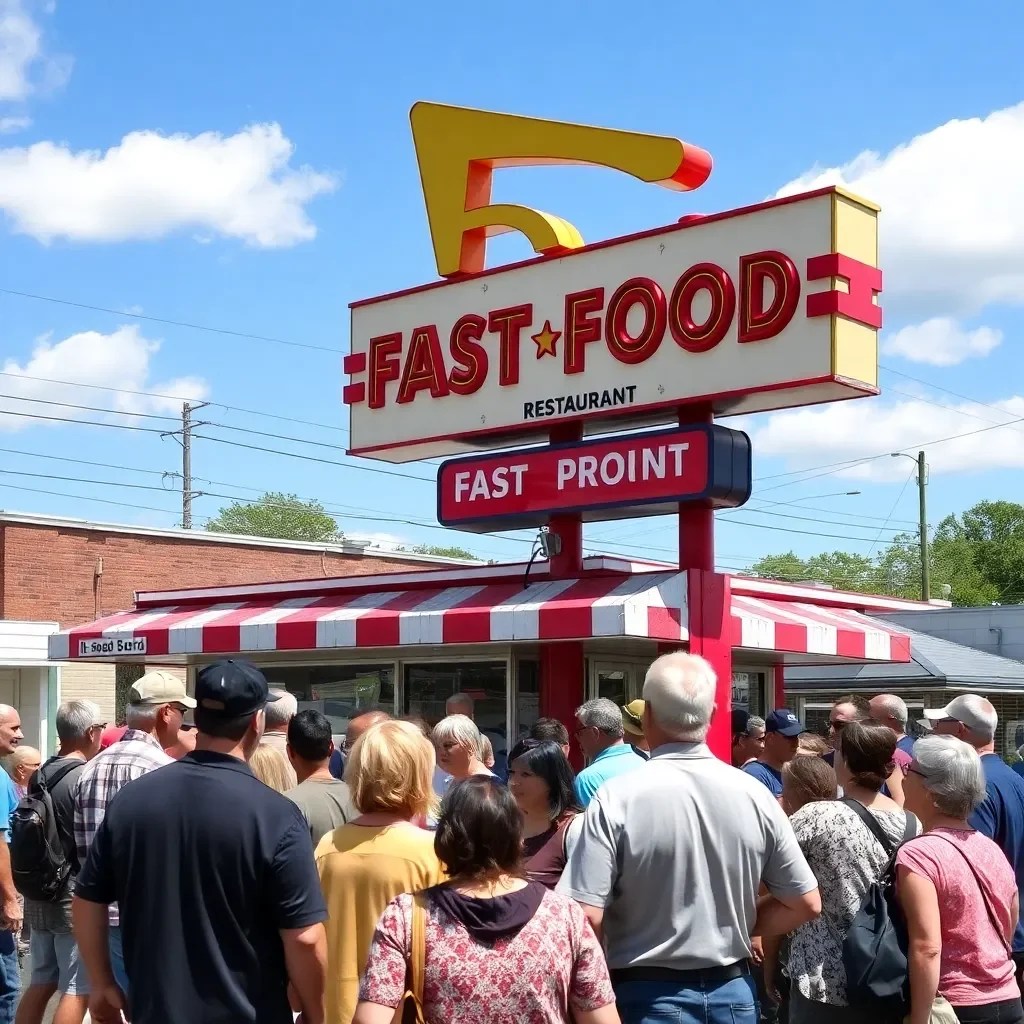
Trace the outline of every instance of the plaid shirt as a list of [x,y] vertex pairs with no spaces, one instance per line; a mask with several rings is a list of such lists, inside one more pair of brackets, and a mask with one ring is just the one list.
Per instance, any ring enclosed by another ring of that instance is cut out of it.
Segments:
[[[75,795],[74,831],[79,863],[83,866],[91,844],[104,818],[109,802],[122,787],[152,770],[173,762],[172,758],[164,752],[157,740],[147,733],[129,728],[120,741],[112,745],[88,763],[78,778]],[[119,925],[117,905],[111,904],[109,910],[110,926]]]

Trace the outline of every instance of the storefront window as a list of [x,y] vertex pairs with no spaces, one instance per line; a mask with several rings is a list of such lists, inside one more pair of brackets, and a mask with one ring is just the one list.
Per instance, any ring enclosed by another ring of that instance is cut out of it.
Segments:
[[380,710],[394,714],[394,666],[388,665],[302,666],[260,666],[272,687],[285,688],[296,696],[299,709],[313,708],[324,714],[331,722],[334,735],[339,736],[344,734],[351,719],[370,710]]
[[609,699],[621,707],[628,702],[627,694],[629,679],[628,669],[611,669],[605,670],[599,668],[597,672],[597,684],[598,696]]
[[747,672],[733,671],[732,676],[732,688],[731,701],[733,707],[741,708],[756,716],[763,717],[767,709],[766,694],[766,672]]
[[474,719],[478,727],[490,740],[495,756],[494,772],[504,779],[506,772],[508,745],[507,741],[506,708],[507,675],[505,662],[485,663],[406,663],[404,667],[404,714],[424,718],[432,726],[445,716],[445,702],[455,693],[467,694],[474,702]]
[[520,660],[517,664],[517,692],[516,696],[517,710],[518,738],[522,738],[528,735],[532,727],[540,717],[539,704],[540,664],[535,660]]

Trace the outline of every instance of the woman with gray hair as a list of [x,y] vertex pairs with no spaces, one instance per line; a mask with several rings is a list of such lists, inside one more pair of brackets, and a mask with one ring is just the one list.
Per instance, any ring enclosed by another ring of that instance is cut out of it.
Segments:
[[921,820],[925,833],[901,847],[896,858],[898,897],[906,918],[909,938],[908,956],[911,996],[910,1024],[927,1024],[936,998],[945,998],[963,1024],[1024,1024],[1024,1018],[1010,945],[1020,911],[1015,876],[1000,846],[968,825],[968,818],[985,797],[984,775],[977,751],[960,740],[946,735],[918,740],[905,784],[905,807]]
[[482,760],[482,745],[481,734],[472,719],[464,715],[456,714],[445,717],[433,729],[433,740],[437,755],[437,763],[439,768],[455,780],[463,779],[475,775],[494,776]]

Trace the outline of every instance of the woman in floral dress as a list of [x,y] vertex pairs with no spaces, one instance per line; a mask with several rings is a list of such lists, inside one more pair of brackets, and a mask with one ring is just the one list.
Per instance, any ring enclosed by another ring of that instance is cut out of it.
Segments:
[[[436,854],[449,871],[450,881],[426,890],[426,931],[422,1006],[426,1024],[619,1024],[612,988],[602,950],[580,907],[568,898],[522,876],[522,818],[512,795],[499,781],[479,775],[453,784],[446,798],[435,839]],[[406,894],[391,901],[377,926],[360,988],[360,998],[353,1024],[390,1024],[407,986],[411,948],[413,896]]]

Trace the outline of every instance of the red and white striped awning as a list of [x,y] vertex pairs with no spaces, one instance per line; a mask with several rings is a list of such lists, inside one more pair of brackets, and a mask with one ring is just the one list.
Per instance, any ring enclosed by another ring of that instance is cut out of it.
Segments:
[[[524,590],[520,582],[493,582],[429,588],[361,589],[350,579],[333,592],[296,595],[264,593],[249,599],[216,599],[143,606],[50,636],[49,653],[51,661],[85,659],[120,661],[281,651],[349,650],[437,645],[626,637],[678,642],[688,640],[687,573],[674,571],[620,575],[598,574],[563,580],[541,580]],[[910,660],[910,638],[893,626],[836,603],[837,596],[825,594],[822,603],[764,596],[751,591],[753,581],[745,580],[731,596],[730,619],[734,649],[800,655],[803,663],[814,658],[904,662]]]
[[784,651],[871,661],[906,662],[910,660],[911,638],[895,627],[850,609],[732,594],[733,647],[753,650]]
[[388,647],[610,637],[640,637],[671,641],[687,640],[686,573],[668,572],[538,582],[525,589],[517,583],[352,593],[161,607],[127,611],[49,637],[50,660],[61,661],[78,659],[127,660],[163,656]]

